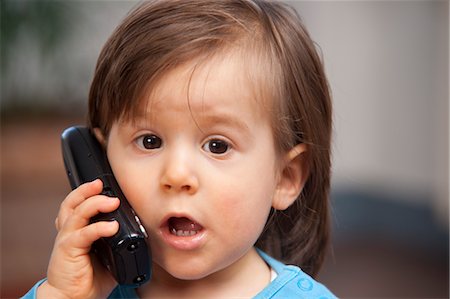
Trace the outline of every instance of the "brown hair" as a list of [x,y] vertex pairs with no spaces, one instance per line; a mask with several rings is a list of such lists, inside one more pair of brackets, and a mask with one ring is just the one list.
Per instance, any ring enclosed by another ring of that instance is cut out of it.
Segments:
[[140,106],[141,101],[149,90],[167,71],[194,59],[203,59],[224,51],[242,48],[253,57],[252,61],[260,60],[260,66],[253,65],[262,79],[258,82],[260,89],[269,93],[273,104],[273,130],[278,151],[285,152],[297,144],[304,143],[308,145],[307,157],[310,174],[301,194],[294,204],[285,211],[272,211],[263,234],[259,238],[257,246],[284,262],[297,264],[306,272],[314,276],[322,264],[329,237],[329,218],[328,197],[330,181],[331,103],[329,90],[322,64],[312,41],[295,11],[282,3],[259,0],[175,0],[171,1],[150,1],[138,6],[125,18],[106,43],[99,57],[89,96],[89,126],[100,128],[106,137],[113,122],[123,118],[131,118]]

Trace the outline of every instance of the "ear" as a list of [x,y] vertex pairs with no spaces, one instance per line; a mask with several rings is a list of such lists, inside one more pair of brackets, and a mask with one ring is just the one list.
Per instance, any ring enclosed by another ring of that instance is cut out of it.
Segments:
[[281,170],[277,187],[272,203],[272,207],[277,210],[285,210],[297,199],[303,188],[309,175],[309,169],[306,158],[307,144],[298,144],[288,152],[285,154],[283,166]]
[[93,133],[96,138],[103,147],[104,148],[106,148],[106,138],[102,132],[100,128],[97,127],[92,129]]

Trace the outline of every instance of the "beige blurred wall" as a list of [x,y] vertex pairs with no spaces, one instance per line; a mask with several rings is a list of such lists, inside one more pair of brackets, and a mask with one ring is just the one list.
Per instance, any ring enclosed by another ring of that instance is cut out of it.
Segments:
[[[447,1],[293,1],[314,38],[322,50],[333,94],[335,111],[334,187],[351,186],[404,194],[401,198],[408,200],[422,198],[431,202],[438,218],[444,226],[448,227],[449,192],[449,5]],[[408,196],[408,194],[420,194],[421,196]]]

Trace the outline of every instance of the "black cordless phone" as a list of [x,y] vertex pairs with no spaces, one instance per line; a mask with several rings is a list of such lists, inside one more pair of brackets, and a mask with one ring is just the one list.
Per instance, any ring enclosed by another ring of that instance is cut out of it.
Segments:
[[110,213],[101,213],[91,219],[91,222],[117,220],[119,224],[119,231],[113,237],[101,238],[93,244],[92,249],[104,265],[113,275],[119,284],[132,287],[137,287],[151,279],[151,255],[146,242],[147,235],[138,217],[125,198],[112,172],[104,150],[92,133],[87,127],[76,126],[66,129],[62,134],[62,149],[65,166],[72,190],[84,183],[100,178],[103,182],[103,189],[102,194],[120,199],[120,205],[118,209]]

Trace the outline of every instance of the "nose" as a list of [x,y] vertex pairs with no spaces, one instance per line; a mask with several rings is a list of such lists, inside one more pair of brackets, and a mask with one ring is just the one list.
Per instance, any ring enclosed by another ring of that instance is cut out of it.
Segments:
[[193,160],[190,158],[190,154],[186,151],[180,150],[176,150],[170,152],[167,156],[165,162],[162,175],[161,174],[160,185],[164,192],[184,192],[191,195],[196,193],[198,189],[199,181],[194,168],[195,164]]

